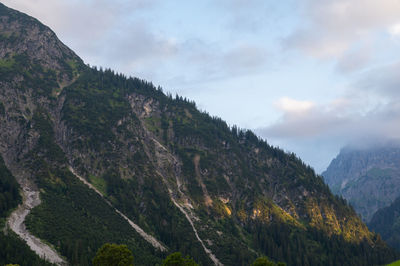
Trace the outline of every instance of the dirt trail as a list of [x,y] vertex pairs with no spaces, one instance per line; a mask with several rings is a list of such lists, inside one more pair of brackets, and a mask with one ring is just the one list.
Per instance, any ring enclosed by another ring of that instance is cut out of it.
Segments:
[[91,189],[93,190],[103,198],[106,203],[110,206],[123,218],[128,221],[132,228],[148,242],[156,248],[162,251],[166,251],[168,249],[152,236],[147,234],[146,232],[121,212],[112,205],[111,202],[106,199],[103,194],[90,183],[85,179],[76,173],[74,169],[71,167],[69,167],[69,170],[79,179],[86,185]]
[[17,209],[13,212],[7,220],[7,226],[26,242],[31,249],[42,258],[48,261],[57,265],[68,265],[66,261],[52,248],[44,243],[38,238],[34,236],[28,232],[24,223],[26,216],[30,213],[31,209],[37,206],[41,203],[39,196],[39,190],[34,189],[34,185],[27,180],[18,180],[23,190],[23,203],[19,205]]

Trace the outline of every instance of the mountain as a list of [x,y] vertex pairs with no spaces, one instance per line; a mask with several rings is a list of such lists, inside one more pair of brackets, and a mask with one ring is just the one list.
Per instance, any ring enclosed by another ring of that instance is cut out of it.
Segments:
[[390,206],[380,209],[374,214],[369,224],[370,228],[381,235],[384,240],[393,247],[400,251],[400,197],[398,197]]
[[374,147],[358,149],[356,148],[346,148],[342,149],[338,156],[332,161],[326,171],[322,175],[334,194],[340,195],[351,203],[357,213],[361,214],[364,220],[368,222],[376,211],[381,208],[388,206],[400,195],[400,146],[394,143]]
[[58,40],[54,33],[35,19],[0,4],[0,153],[9,172],[18,182],[24,201],[7,219],[8,232],[22,236],[36,253],[56,264],[89,265],[97,249],[106,242],[125,244],[133,251],[135,265],[156,265],[171,252],[178,251],[190,256],[203,265],[248,265],[256,258],[264,255],[291,265],[375,265],[392,261],[399,256],[366,227],[354,211],[343,199],[333,196],[321,177],[294,155],[271,146],[251,132],[228,126],[223,120],[199,111],[193,102],[178,96],[174,98],[148,82],[106,70],[89,67],[72,51]]

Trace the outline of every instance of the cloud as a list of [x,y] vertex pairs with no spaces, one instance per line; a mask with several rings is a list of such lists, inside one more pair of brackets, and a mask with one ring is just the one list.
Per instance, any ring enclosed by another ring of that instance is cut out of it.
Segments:
[[[394,0],[322,0],[307,0],[301,2],[301,15],[303,23],[283,40],[283,46],[290,49],[295,48],[313,57],[324,60],[331,59],[338,61],[339,69],[346,71],[353,71],[367,66],[370,60],[373,49],[364,49],[382,39],[381,32],[389,32],[393,35],[398,34],[399,30],[400,1]],[[354,58],[356,63],[352,65],[349,58]],[[362,50],[358,50],[361,46]]]
[[264,136],[268,136],[270,138],[313,138],[318,135],[325,134],[333,128],[340,128],[350,120],[346,117],[344,118],[336,112],[339,108],[332,104],[327,106],[317,105],[310,101],[300,101],[288,98],[285,97],[279,100],[276,105],[283,113],[281,119],[274,124],[262,130]]
[[393,139],[399,139],[400,135],[400,108],[391,106],[382,106],[377,110],[371,110],[363,115],[355,110],[344,110],[331,104],[325,105],[317,105],[303,112],[284,112],[280,120],[273,124],[263,128],[256,129],[255,131],[274,145],[283,146],[287,149],[298,154],[304,160],[312,165],[318,172],[322,172],[328,165],[332,159],[338,152],[340,148],[350,144],[354,146],[366,146],[373,145],[384,140]]
[[112,1],[100,0],[86,0],[80,1],[76,0],[64,1],[40,0],[31,1],[27,0],[14,1],[10,0],[3,0],[4,4],[17,9],[41,20],[44,24],[49,25],[52,29],[69,37],[79,38],[83,37],[95,40],[109,31],[124,19],[128,13],[136,12],[143,9],[150,8],[152,3],[156,0],[143,1],[145,0],[135,0],[131,1],[121,0]]
[[400,100],[400,61],[398,62],[374,68],[366,72],[363,76],[363,78],[355,82],[353,86],[357,88],[360,93],[365,93],[372,94],[374,97],[383,99],[389,104],[393,105]]
[[275,106],[281,112],[281,116],[276,122],[264,127],[256,129],[258,133],[272,143],[278,145],[284,144],[285,147],[297,153],[308,162],[312,162],[318,171],[322,171],[341,147],[349,145],[366,147],[391,140],[400,140],[400,61],[394,63],[374,68],[364,72],[356,82],[351,83],[349,87],[341,97],[325,103],[284,98],[278,100]]
[[104,64],[111,62],[115,68],[126,73],[138,73],[138,71],[151,70],[152,68],[156,68],[156,63],[160,68],[165,61],[177,55],[180,49],[179,45],[175,39],[170,37],[154,33],[147,25],[140,21],[135,21],[135,23],[121,25],[103,37],[101,41],[96,44],[93,44],[88,54],[100,57]]
[[395,24],[389,27],[388,31],[393,37],[397,37],[400,36],[400,23],[396,23],[398,24]]
[[238,44],[233,44],[229,46],[222,46],[222,44],[206,42],[199,39],[191,39],[179,44],[179,54],[177,60],[179,60],[179,64],[185,66],[185,75],[174,75],[170,80],[173,84],[186,85],[198,84],[213,81],[217,81],[225,79],[229,79],[258,74],[270,61],[272,57],[264,47],[250,43],[242,42]]
[[342,73],[350,73],[362,69],[370,63],[373,57],[373,53],[374,49],[372,48],[370,43],[365,40],[363,44],[354,47],[345,52],[343,55],[338,58],[337,66],[337,70]]
[[[338,99],[326,104],[300,105],[297,108],[296,105],[284,108],[280,107],[282,114],[281,118],[275,123],[260,130],[265,137],[279,139],[311,139],[316,138],[331,141],[339,140],[348,144],[359,141],[378,139],[385,139],[400,138],[400,104],[398,100],[399,93],[396,93],[395,97],[390,100],[374,102],[376,104],[369,104],[368,99],[374,95],[366,95],[365,98],[347,99]],[[387,96],[395,94],[388,88],[383,88],[389,92]],[[366,105],[364,109],[360,105]]]
[[275,105],[281,110],[290,114],[300,114],[308,111],[313,108],[314,104],[313,102],[309,101],[301,101],[293,99],[286,97],[284,97],[279,99],[277,103]]

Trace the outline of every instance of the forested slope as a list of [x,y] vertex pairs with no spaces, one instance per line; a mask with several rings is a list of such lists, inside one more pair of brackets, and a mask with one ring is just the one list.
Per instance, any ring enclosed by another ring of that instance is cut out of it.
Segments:
[[380,234],[385,241],[390,245],[400,251],[400,196],[389,206],[381,209],[376,212],[368,225],[375,232]]

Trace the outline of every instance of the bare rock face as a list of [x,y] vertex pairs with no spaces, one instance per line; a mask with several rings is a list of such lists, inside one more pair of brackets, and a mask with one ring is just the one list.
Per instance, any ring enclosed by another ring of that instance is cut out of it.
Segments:
[[32,60],[40,64],[44,67],[59,71],[65,70],[65,61],[74,60],[81,61],[72,50],[71,50],[60,41],[58,39],[53,31],[49,28],[40,23],[35,19],[29,16],[21,17],[19,12],[6,8],[2,8],[0,15],[0,29],[2,42],[0,42],[0,58],[7,58],[11,56],[25,54]]
[[335,194],[341,195],[350,202],[358,213],[362,216],[364,221],[370,221],[374,213],[379,209],[390,205],[400,194],[400,147],[396,144],[382,146],[368,149],[353,149],[347,148],[342,150],[338,156],[333,160],[327,169],[323,174],[325,180]]

